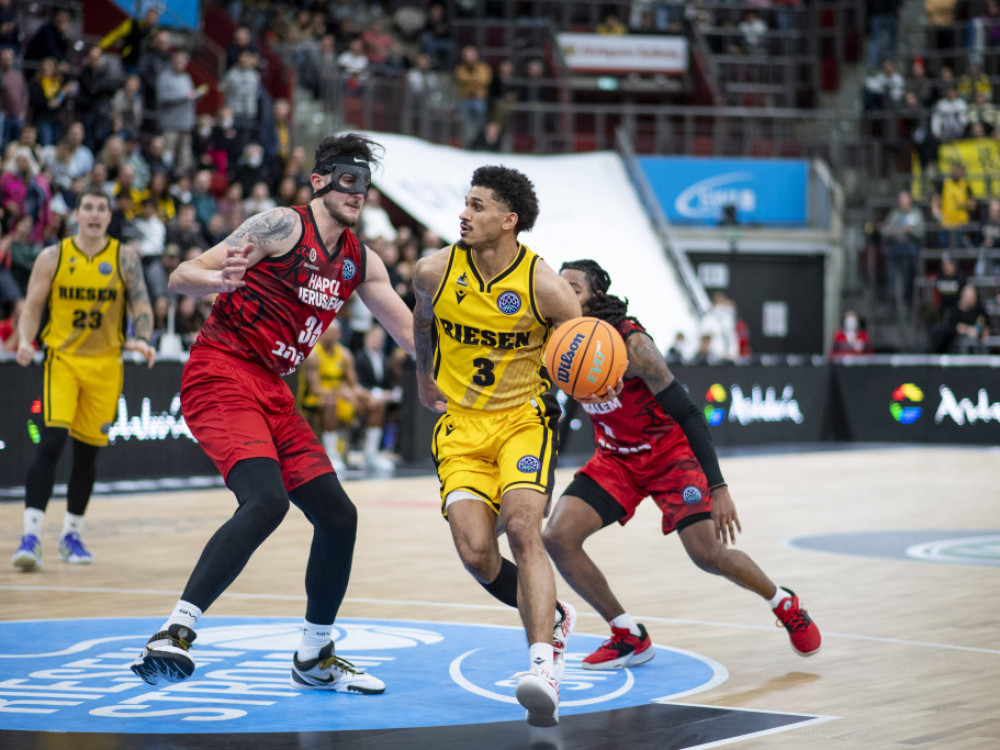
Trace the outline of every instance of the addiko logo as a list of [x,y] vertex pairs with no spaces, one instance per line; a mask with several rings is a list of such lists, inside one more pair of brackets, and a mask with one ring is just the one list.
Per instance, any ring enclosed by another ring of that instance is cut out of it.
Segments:
[[727,400],[727,391],[721,384],[715,383],[707,390],[705,398],[708,403],[704,409],[705,418],[709,425],[716,426],[722,423],[726,415],[725,407],[724,405]]
[[894,420],[902,424],[912,424],[920,418],[923,410],[920,404],[924,398],[924,393],[919,387],[912,383],[904,383],[893,390],[892,399],[889,409]]

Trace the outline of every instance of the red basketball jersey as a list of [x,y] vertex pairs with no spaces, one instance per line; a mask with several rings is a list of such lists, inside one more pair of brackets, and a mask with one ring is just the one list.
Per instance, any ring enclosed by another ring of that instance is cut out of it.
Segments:
[[[622,392],[617,398],[602,404],[581,404],[593,423],[596,443],[600,450],[623,454],[642,452],[650,450],[658,440],[672,432],[676,427],[674,420],[665,413],[645,383],[641,378],[626,378]],[[626,342],[629,335],[644,331],[643,326],[626,319],[616,327]]]
[[303,229],[300,240],[292,250],[280,256],[266,258],[247,271],[245,286],[231,293],[217,295],[211,313],[196,341],[195,346],[209,346],[240,355],[281,375],[291,373],[307,357],[321,334],[365,277],[365,250],[357,238],[348,228],[343,231],[338,247],[328,250],[319,236],[311,208],[307,205],[291,207],[300,215]]

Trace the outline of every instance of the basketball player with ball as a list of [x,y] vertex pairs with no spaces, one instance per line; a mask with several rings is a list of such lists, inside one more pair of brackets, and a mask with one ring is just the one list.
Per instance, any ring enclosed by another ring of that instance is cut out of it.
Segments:
[[[691,560],[704,571],[719,575],[762,596],[788,633],[793,650],[804,657],[818,653],[822,635],[791,590],[777,587],[744,552],[730,548],[741,528],[735,505],[723,477],[705,418],[670,371],[660,351],[636,319],[628,316],[627,301],[607,293],[611,281],[607,272],[592,259],[563,263],[561,273],[579,298],[584,314],[611,325],[624,339],[628,362],[621,394],[600,404],[581,401],[595,428],[596,452],[575,476],[559,500],[543,533],[545,546],[566,582],[611,625],[612,636],[582,662],[585,669],[608,670],[640,665],[652,659],[655,651],[644,626],[635,622],[615,596],[600,569],[582,548],[586,538],[612,523],[627,524],[644,498],[650,495],[662,512],[662,530],[665,535],[676,530]],[[572,395],[573,361],[564,379],[554,375],[554,382]],[[561,360],[554,348],[568,349],[555,332],[548,355],[554,363]],[[606,360],[615,351],[613,339],[608,338]],[[584,357],[583,370],[591,359]]]
[[[527,710],[527,721],[534,726],[554,726],[558,720],[559,686],[567,641],[576,616],[569,604],[557,603],[553,569],[541,538],[541,525],[553,486],[560,410],[544,372],[543,349],[552,328],[581,315],[580,304],[571,286],[516,237],[532,228],[540,210],[532,182],[519,171],[501,166],[483,166],[474,171],[460,219],[460,241],[420,259],[415,268],[414,333],[418,390],[422,404],[441,414],[433,433],[432,451],[440,480],[442,508],[463,566],[493,597],[519,610],[529,645],[529,670],[515,674],[517,699]],[[502,558],[497,539],[498,520],[505,532],[515,561]],[[617,396],[621,382],[588,400],[594,403]]]

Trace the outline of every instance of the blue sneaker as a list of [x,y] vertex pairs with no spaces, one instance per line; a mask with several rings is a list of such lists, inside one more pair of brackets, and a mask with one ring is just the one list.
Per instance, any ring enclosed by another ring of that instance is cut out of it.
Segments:
[[25,571],[33,570],[42,566],[42,555],[40,541],[36,535],[28,534],[21,538],[20,546],[14,554],[12,560],[14,566]]
[[91,553],[85,548],[79,534],[74,531],[65,535],[60,539],[59,548],[59,557],[61,561],[73,564],[90,564],[94,561]]

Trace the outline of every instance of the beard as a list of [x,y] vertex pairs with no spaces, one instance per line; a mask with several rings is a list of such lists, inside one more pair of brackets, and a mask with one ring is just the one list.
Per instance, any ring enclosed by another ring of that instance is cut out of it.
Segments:
[[359,214],[357,218],[352,218],[348,216],[342,211],[340,207],[330,205],[325,198],[322,201],[323,208],[332,219],[343,226],[350,228],[354,228],[358,222]]
[[458,248],[464,251],[471,251],[472,249],[471,245],[463,238],[455,243]]

